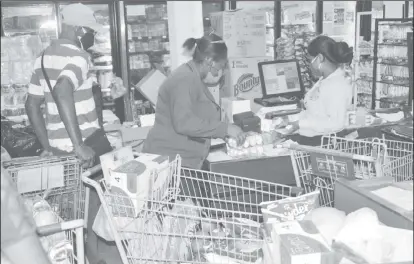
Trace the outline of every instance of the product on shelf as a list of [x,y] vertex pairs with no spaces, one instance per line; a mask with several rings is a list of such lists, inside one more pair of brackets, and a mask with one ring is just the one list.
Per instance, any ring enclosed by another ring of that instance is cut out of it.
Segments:
[[304,87],[308,90],[313,86],[316,81],[316,79],[313,75],[310,68],[310,62],[307,55],[307,47],[311,40],[315,38],[318,34],[311,32],[304,32],[300,33],[296,32],[292,32],[276,40],[276,56],[278,60],[283,60],[294,59],[298,60]]
[[381,19],[377,20],[378,29],[375,38],[376,47],[374,57],[374,71],[373,86],[375,90],[375,107],[384,108],[399,106],[399,105],[407,103],[409,92],[409,75],[407,47],[407,33],[412,31],[412,22],[396,21],[389,21]]

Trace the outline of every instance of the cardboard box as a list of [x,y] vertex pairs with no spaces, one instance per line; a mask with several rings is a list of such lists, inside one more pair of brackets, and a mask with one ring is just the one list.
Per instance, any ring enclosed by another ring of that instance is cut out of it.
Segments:
[[250,102],[250,100],[244,100],[239,98],[231,97],[225,97],[221,99],[221,112],[222,110],[221,117],[222,121],[233,123],[234,122],[233,117],[233,115],[245,112],[247,112],[251,111]]
[[336,259],[336,255],[322,236],[312,221],[289,221],[291,222],[275,223],[272,226],[271,236],[273,243],[280,245],[280,249],[281,263],[286,264],[322,264],[335,263]]
[[135,85],[135,88],[153,105],[154,109],[155,109],[158,97],[158,92],[160,87],[164,81],[165,81],[166,77],[162,72],[156,69],[153,69],[143,78]]
[[[169,174],[169,159],[167,156],[163,156],[152,154],[146,154],[142,153],[141,155],[133,160],[127,162],[115,169],[110,171],[110,178],[111,192],[118,192],[125,196],[130,197],[133,204],[129,205],[135,209],[134,215],[137,215],[143,207],[147,200],[159,199],[164,193],[169,186],[164,184],[168,179]],[[155,169],[156,173],[152,173]]]
[[266,15],[265,11],[248,11],[236,10],[234,11],[226,11],[210,14],[211,28],[213,33],[221,37],[228,47],[228,57],[255,57],[266,56]]
[[226,77],[226,84],[224,88],[223,95],[226,97],[238,97],[248,99],[260,98],[263,96],[258,67],[258,62],[268,61],[273,60],[269,57],[256,57],[254,58],[229,58],[229,70]]

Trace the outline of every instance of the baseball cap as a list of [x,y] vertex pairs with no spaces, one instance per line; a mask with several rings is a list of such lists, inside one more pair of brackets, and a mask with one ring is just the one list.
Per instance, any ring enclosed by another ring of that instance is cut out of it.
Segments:
[[70,4],[64,7],[61,12],[62,16],[62,23],[73,26],[77,26],[88,27],[92,29],[97,32],[101,31],[103,28],[102,24],[97,23],[96,19],[94,15],[94,11],[90,8],[80,3]]

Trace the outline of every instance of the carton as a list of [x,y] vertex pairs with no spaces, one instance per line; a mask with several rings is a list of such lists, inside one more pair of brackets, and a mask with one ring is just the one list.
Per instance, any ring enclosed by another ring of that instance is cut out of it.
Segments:
[[224,88],[223,95],[226,97],[238,97],[251,100],[255,98],[262,98],[263,94],[259,75],[258,64],[260,62],[273,60],[269,57],[256,57],[254,58],[229,58],[229,69],[228,74],[226,77],[226,84]]
[[228,57],[255,57],[266,56],[266,15],[265,11],[247,11],[235,10],[233,11],[225,11],[211,14],[210,17],[212,32],[223,39],[227,46],[228,50]]
[[239,98],[231,97],[225,97],[221,99],[221,117],[222,121],[233,123],[234,122],[233,117],[233,115],[237,114],[251,111],[251,105],[250,100],[244,100]]
[[152,154],[142,154],[133,160],[127,162],[115,169],[110,171],[110,178],[111,192],[116,192],[123,196],[128,196],[130,199],[130,211],[133,207],[133,215],[136,216],[143,207],[147,200],[158,199],[167,191],[168,185],[167,183],[169,174],[169,160],[168,156],[163,156]]
[[143,78],[135,85],[135,88],[153,105],[154,109],[155,109],[157,102],[158,96],[158,92],[163,82],[165,81],[166,77],[162,72],[157,69],[153,69]]
[[281,261],[284,264],[323,264],[336,263],[336,256],[318,230],[312,221],[289,221],[291,222],[277,223],[273,223],[272,227],[271,236],[273,243],[279,246]]

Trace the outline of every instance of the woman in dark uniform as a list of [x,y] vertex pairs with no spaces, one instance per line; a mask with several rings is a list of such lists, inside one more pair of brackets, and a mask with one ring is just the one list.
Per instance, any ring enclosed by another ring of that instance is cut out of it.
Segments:
[[[160,88],[156,107],[155,122],[144,144],[143,151],[145,152],[169,156],[171,161],[178,153],[182,159],[182,166],[193,169],[201,169],[204,162],[209,153],[211,138],[224,138],[228,136],[236,139],[241,143],[244,139],[243,131],[238,126],[220,121],[221,110],[207,86],[217,85],[223,76],[223,72],[227,65],[227,48],[225,43],[214,35],[198,39],[190,38],[182,46],[191,54],[193,59],[177,68],[166,80]],[[182,186],[183,193],[205,197],[207,189],[198,187],[197,182],[187,182],[187,186]],[[198,175],[190,175],[195,178]],[[201,193],[197,193],[199,189]]]

